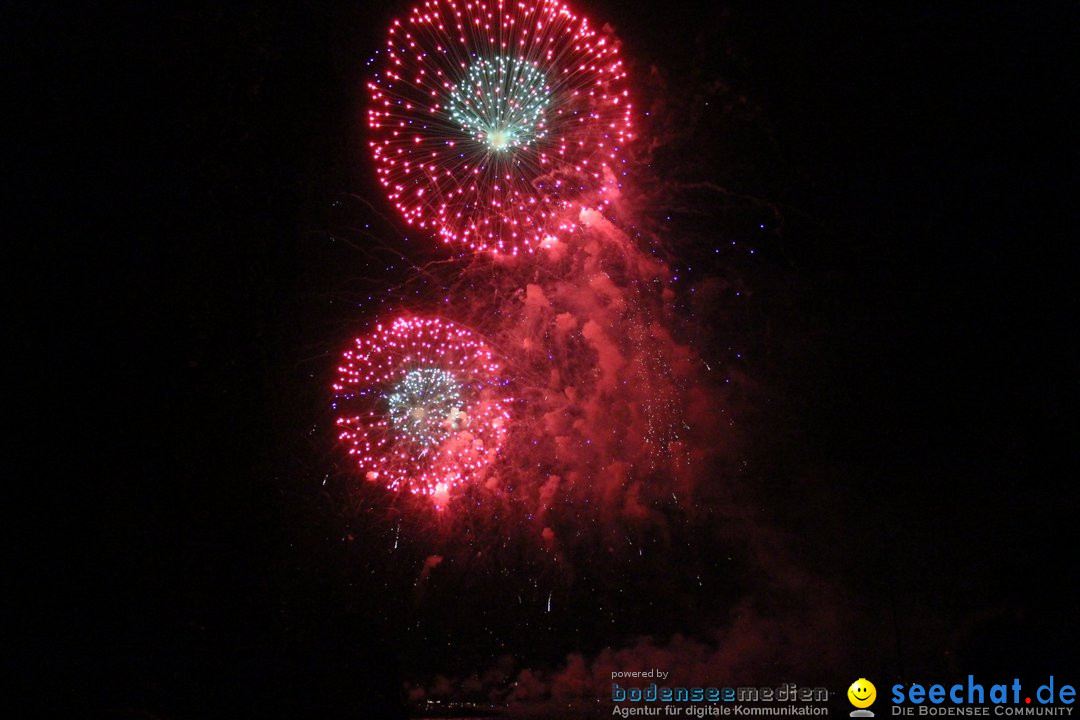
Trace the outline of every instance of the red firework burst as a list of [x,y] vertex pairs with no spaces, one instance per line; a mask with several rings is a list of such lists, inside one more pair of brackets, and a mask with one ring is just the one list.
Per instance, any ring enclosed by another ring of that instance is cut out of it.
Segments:
[[339,436],[364,478],[396,490],[444,499],[452,488],[480,477],[499,452],[506,435],[510,399],[506,395],[500,367],[489,348],[468,329],[437,318],[405,317],[394,320],[390,325],[378,325],[371,334],[356,339],[354,347],[345,351],[333,389]]
[[387,47],[373,80],[369,83],[371,144],[379,180],[408,223],[433,230],[445,241],[500,253],[530,252],[546,240],[558,237],[573,225],[573,207],[603,208],[607,186],[622,172],[619,151],[631,137],[631,106],[626,88],[627,76],[615,42],[557,0],[510,2],[503,0],[428,0],[391,26]]

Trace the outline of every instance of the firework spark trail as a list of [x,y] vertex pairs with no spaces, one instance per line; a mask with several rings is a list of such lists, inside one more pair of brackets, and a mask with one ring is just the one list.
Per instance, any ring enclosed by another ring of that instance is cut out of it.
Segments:
[[572,231],[577,207],[606,208],[623,172],[622,149],[631,138],[631,112],[627,76],[614,39],[591,28],[587,19],[575,14],[557,0],[528,2],[428,0],[391,26],[385,52],[369,87],[368,123],[377,175],[388,196],[408,223],[433,230],[443,241],[510,255],[533,252],[546,241],[560,238]]
[[501,367],[489,349],[466,328],[439,319],[403,316],[355,341],[355,348],[345,351],[334,391],[340,440],[346,445],[362,477],[391,489],[432,496],[443,503],[453,488],[470,479],[481,477],[498,453],[505,437],[509,402],[501,376]]

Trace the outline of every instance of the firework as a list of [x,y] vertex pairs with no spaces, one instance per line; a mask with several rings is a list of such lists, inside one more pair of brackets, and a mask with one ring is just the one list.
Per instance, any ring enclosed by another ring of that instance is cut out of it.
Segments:
[[452,488],[481,476],[497,455],[505,437],[510,407],[500,366],[489,348],[469,330],[441,319],[406,316],[376,327],[373,333],[355,340],[355,346],[344,353],[333,390],[339,437],[365,479],[384,485],[391,490],[444,498]]
[[621,171],[620,150],[631,137],[631,106],[626,88],[626,73],[615,42],[556,0],[528,2],[429,0],[392,25],[385,53],[369,86],[371,145],[379,180],[408,223],[432,230],[445,241],[499,253],[529,252],[572,227],[575,207],[604,208],[610,183]]

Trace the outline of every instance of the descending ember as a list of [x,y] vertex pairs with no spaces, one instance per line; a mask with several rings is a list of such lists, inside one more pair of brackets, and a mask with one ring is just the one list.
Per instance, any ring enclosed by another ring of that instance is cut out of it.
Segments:
[[499,364],[488,347],[468,329],[440,319],[405,316],[356,340],[354,348],[345,351],[334,388],[339,436],[364,477],[392,489],[444,499],[455,486],[481,477],[496,457],[505,438],[510,406]]
[[498,253],[532,252],[541,242],[564,235],[574,224],[575,210],[607,206],[606,189],[621,172],[620,150],[631,137],[631,111],[624,67],[615,42],[556,0],[517,3],[431,0],[414,7],[406,20],[393,22],[380,67],[369,84],[371,145],[379,180],[408,223],[432,230],[446,242]]

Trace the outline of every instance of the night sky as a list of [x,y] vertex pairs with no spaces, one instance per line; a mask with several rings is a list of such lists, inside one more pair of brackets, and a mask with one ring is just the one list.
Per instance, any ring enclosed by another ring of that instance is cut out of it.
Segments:
[[459,272],[443,246],[399,221],[374,179],[364,128],[364,79],[387,26],[408,4],[270,3],[200,3],[54,8],[18,3],[6,12],[15,88],[9,92],[9,204],[15,209],[7,323],[14,453],[9,464],[14,634],[5,654],[30,716],[69,709],[104,717],[405,717],[426,698],[475,699],[519,683],[516,710],[529,713],[570,680],[573,654],[589,667],[616,652],[628,666],[699,653],[718,681],[822,683],[838,691],[858,676],[922,683],[967,676],[1077,679],[1075,566],[1077,357],[1075,300],[1076,70],[1066,4],[846,3],[827,8],[767,2],[669,3],[573,2],[574,7],[619,35],[640,116],[637,183],[629,179],[638,224],[624,230],[677,275],[669,308],[693,351],[736,383],[716,390],[716,417],[736,424],[698,480],[691,504],[643,527],[583,503],[558,518],[559,561],[524,520],[525,509],[431,518],[360,482],[335,441],[329,389],[341,348],[384,314],[475,290],[484,268]]

